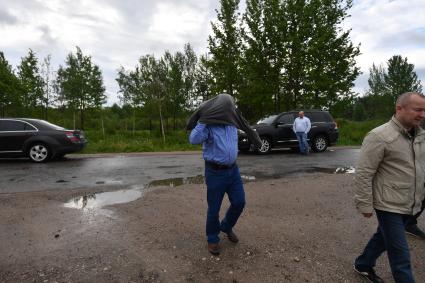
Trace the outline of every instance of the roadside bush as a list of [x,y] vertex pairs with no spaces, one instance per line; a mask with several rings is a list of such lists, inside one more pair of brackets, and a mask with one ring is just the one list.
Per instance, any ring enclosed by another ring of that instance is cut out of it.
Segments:
[[142,152],[165,151],[180,151],[200,149],[200,146],[194,146],[188,143],[188,134],[184,131],[170,131],[166,133],[166,138],[164,144],[161,134],[157,131],[135,131],[134,133],[131,131],[110,131],[103,136],[102,131],[96,130],[87,130],[85,131],[88,141],[89,141],[86,148],[84,149],[83,153],[101,153],[124,152]]
[[386,122],[387,121],[381,120],[376,120],[362,121],[360,122],[356,121],[352,121],[344,119],[336,119],[339,128],[340,134],[338,145],[361,145],[364,138],[367,133],[374,128]]

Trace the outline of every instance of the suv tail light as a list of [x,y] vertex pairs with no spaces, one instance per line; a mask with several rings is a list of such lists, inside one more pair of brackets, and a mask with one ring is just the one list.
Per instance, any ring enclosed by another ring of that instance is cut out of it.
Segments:
[[69,139],[73,142],[79,142],[79,138],[75,136],[73,131],[66,131],[65,133],[68,139]]

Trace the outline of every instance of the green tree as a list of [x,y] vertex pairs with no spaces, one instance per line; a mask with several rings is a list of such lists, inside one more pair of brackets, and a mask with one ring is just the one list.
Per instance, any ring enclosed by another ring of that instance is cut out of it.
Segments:
[[422,92],[422,87],[421,82],[418,78],[416,73],[414,70],[414,64],[408,63],[407,57],[403,59],[401,55],[393,55],[388,61],[388,70],[384,77],[386,88],[389,94],[393,99],[394,104],[399,95],[405,92],[415,91],[416,92]]
[[231,95],[235,95],[238,91],[241,80],[240,71],[241,45],[241,33],[238,19],[239,15],[238,10],[239,0],[220,0],[220,11],[216,10],[218,23],[212,23],[212,27],[213,35],[208,37],[209,50],[213,57],[209,61],[210,65],[210,69],[214,77],[214,85],[213,83],[214,92],[226,92]]
[[76,54],[70,53],[69,54],[66,59],[65,66],[60,65],[57,75],[57,83],[59,90],[59,94],[66,105],[75,110],[80,112],[80,127],[84,130],[84,113],[87,108],[99,108],[105,101],[106,97],[104,93],[105,89],[103,82],[102,74],[99,67],[92,63],[91,57],[83,55],[81,50],[78,46]]
[[371,68],[369,70],[370,75],[368,80],[369,90],[367,91],[368,95],[370,95],[383,96],[388,94],[388,92],[385,81],[385,77],[386,73],[384,67],[381,65],[377,66],[376,67],[374,63]]
[[126,71],[122,66],[118,72],[118,76],[116,80],[119,86],[119,93],[121,93],[120,99],[124,106],[130,106],[132,113],[132,130],[133,134],[135,133],[136,121],[136,110],[144,104],[143,90],[141,88],[141,83],[139,74],[139,70],[137,67],[135,71]]
[[19,80],[13,71],[11,66],[6,59],[3,52],[0,52],[0,113],[1,117],[5,117],[6,113],[10,113],[11,114],[13,109],[17,107],[20,103],[20,94],[22,91],[21,85]]
[[282,65],[282,37],[281,33],[283,30],[279,24],[282,14],[278,0],[249,0],[243,18],[246,28],[242,29],[243,43],[243,56],[241,62],[241,66],[243,77],[243,82],[240,95],[238,97],[238,105],[248,117],[257,119],[273,111],[277,103],[279,91],[280,73]]
[[369,71],[370,73],[368,81],[369,87],[363,99],[358,101],[368,114],[368,118],[382,118],[387,119],[394,114],[395,103],[398,96],[403,93],[412,91],[421,92],[422,88],[421,82],[418,78],[414,70],[414,65],[409,63],[405,57],[404,59],[399,55],[394,55],[387,62],[387,70],[381,65],[377,66],[373,64]]
[[354,81],[360,73],[360,69],[356,65],[355,59],[360,53],[358,46],[354,46],[349,37],[351,30],[343,30],[341,24],[348,16],[348,11],[352,6],[352,1],[332,0],[312,0],[308,6],[309,22],[311,27],[312,33],[311,37],[308,41],[307,58],[307,83],[306,83],[304,103],[315,108],[325,107],[331,110],[333,106],[342,102],[349,101],[352,94],[351,89],[354,85]]
[[40,71],[38,65],[38,60],[35,53],[29,48],[28,56],[22,58],[19,66],[18,67],[18,75],[21,82],[22,88],[21,98],[22,104],[24,108],[24,115],[30,115],[32,109],[38,106],[43,106],[43,92],[44,82],[40,74]]
[[354,81],[360,72],[355,62],[355,57],[359,55],[359,47],[354,46],[349,38],[350,30],[343,30],[341,26],[342,21],[348,17],[348,11],[352,5],[352,1],[334,0],[286,0],[283,5],[284,17],[288,24],[287,29],[285,46],[287,50],[283,67],[283,90],[285,94],[285,109],[301,107],[306,108],[312,107],[319,108],[325,107],[330,108],[340,100],[345,100],[351,96],[350,88],[354,85]]
[[189,101],[190,105],[188,107],[189,110],[193,110],[195,108],[199,105],[200,101],[205,101],[213,97],[216,94],[212,90],[213,81],[214,79],[210,69],[210,65],[208,57],[208,53],[204,55],[201,55],[196,67],[194,83],[194,97]]

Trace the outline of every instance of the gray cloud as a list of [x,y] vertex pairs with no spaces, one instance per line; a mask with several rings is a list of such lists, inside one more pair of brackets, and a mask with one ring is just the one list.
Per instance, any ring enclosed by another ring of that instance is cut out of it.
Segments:
[[16,24],[18,21],[17,17],[16,17],[10,13],[6,10],[2,9],[0,9],[0,24],[5,24],[9,25]]
[[425,46],[425,27],[421,28],[418,28],[402,31],[395,33],[386,35],[382,37],[378,43],[378,46],[381,46],[383,48],[389,48],[393,49],[401,46],[405,48],[408,47]]

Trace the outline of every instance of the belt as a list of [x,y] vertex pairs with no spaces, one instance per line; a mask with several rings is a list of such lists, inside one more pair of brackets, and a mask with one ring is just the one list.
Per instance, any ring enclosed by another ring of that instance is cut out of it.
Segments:
[[205,164],[215,170],[224,170],[233,168],[236,164],[236,162],[230,165],[225,165],[212,162],[208,161],[205,161]]

